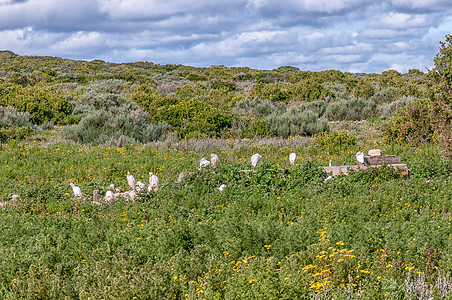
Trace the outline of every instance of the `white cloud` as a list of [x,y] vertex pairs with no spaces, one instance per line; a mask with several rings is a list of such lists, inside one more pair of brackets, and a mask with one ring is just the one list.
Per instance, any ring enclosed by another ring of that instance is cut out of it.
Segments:
[[423,65],[430,65],[441,39],[450,32],[452,21],[452,3],[448,0],[383,0],[379,2],[368,0],[233,0],[225,2],[201,0],[83,0],[70,2],[61,0],[0,0],[0,35],[1,47],[21,54],[48,55],[90,60],[98,58],[117,62],[145,60],[161,63],[176,63],[200,66],[218,65],[245,66],[270,69],[283,65],[292,65],[305,69],[318,70],[327,69],[356,70],[362,72],[379,72],[392,67],[402,69],[412,67],[424,70]]

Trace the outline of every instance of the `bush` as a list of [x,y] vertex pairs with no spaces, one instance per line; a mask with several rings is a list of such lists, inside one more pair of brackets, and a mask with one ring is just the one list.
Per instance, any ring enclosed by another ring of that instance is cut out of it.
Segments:
[[267,118],[270,128],[274,135],[285,137],[295,135],[312,135],[316,133],[326,131],[328,128],[328,124],[326,119],[320,119],[318,113],[309,110],[305,110],[301,107],[292,106],[286,111],[282,113],[278,112],[271,114]]
[[222,135],[229,136],[245,138],[267,137],[272,136],[272,131],[270,130],[268,122],[263,118],[241,117],[233,121],[230,129],[229,129]]
[[396,93],[397,92],[395,88],[391,87],[387,87],[382,89],[373,95],[369,100],[373,102],[376,106],[377,105],[384,103],[389,103],[393,101]]
[[221,113],[217,109],[206,103],[196,99],[186,99],[169,105],[163,102],[160,108],[154,107],[155,114],[152,115],[154,121],[159,122],[166,122],[170,124],[173,130],[178,132],[180,137],[185,138],[190,133],[196,131],[212,136],[218,136],[222,130],[230,127],[233,118]]
[[15,127],[30,126],[32,125],[29,119],[30,114],[27,112],[20,112],[15,108],[10,106],[4,107],[5,106],[0,106],[0,126],[1,128],[15,126]]
[[38,125],[47,121],[51,121],[57,124],[72,112],[72,107],[68,100],[65,98],[60,90],[46,89],[40,86],[35,86],[28,88],[18,88],[14,86],[4,90],[4,94],[1,100],[2,105],[12,106],[20,111],[30,113],[29,118],[32,123]]
[[410,103],[396,112],[391,118],[385,128],[385,137],[389,142],[406,143],[413,145],[417,145],[435,140],[435,131],[433,121],[435,117],[432,113],[432,102],[425,100],[417,100]]
[[3,142],[8,142],[6,141],[11,140],[15,139],[18,140],[22,140],[29,136],[30,136],[34,134],[34,130],[29,126],[23,126],[17,127],[14,126],[10,127],[6,127],[0,128],[0,140]]
[[161,139],[169,128],[168,124],[160,121],[157,125],[149,124],[150,117],[148,113],[140,109],[136,103],[129,100],[121,95],[113,94],[103,94],[91,92],[74,101],[74,115],[82,117],[78,125],[68,128],[63,132],[63,136],[68,139],[78,142],[99,145],[103,145],[120,146],[129,143],[146,143]]
[[356,98],[348,100],[342,100],[335,102],[330,103],[326,110],[325,115],[329,121],[334,121],[359,120],[364,120],[374,116],[375,105],[372,101],[359,98]]
[[78,125],[66,129],[63,133],[63,137],[81,143],[100,145],[121,146],[125,144],[147,143],[153,141],[161,139],[169,128],[167,124],[162,122],[156,125],[148,124],[149,117],[146,112],[139,110],[135,110],[116,114],[112,114],[102,110],[97,110],[83,117]]
[[379,113],[381,118],[385,118],[386,119],[391,117],[395,112],[403,107],[407,106],[410,102],[417,100],[418,99],[412,96],[402,96],[402,97],[395,101],[381,105],[377,109]]
[[257,98],[252,99],[246,98],[238,102],[233,110],[233,113],[257,117],[262,117],[267,116],[273,112],[274,108],[270,101]]
[[315,135],[310,147],[312,152],[316,153],[321,152],[328,152],[331,154],[339,153],[348,149],[356,145],[356,137],[347,134],[344,130],[339,132],[335,131],[333,132],[324,132],[316,134]]

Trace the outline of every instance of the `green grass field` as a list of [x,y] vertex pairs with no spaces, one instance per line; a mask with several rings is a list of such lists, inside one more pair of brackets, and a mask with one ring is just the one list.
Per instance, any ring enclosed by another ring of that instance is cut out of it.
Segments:
[[[50,143],[52,136],[43,135],[39,140],[1,145],[0,196],[2,201],[10,201],[12,194],[21,195],[18,204],[0,210],[0,299],[245,299],[421,299],[428,296],[441,297],[451,296],[452,280],[448,277],[452,270],[452,209],[451,166],[442,160],[439,150],[432,144],[417,148],[384,144],[378,134],[371,131],[371,123],[366,123],[360,128],[357,145],[331,154],[309,146],[309,142],[292,139],[275,141],[209,140],[139,146],[127,145],[121,148],[85,146],[63,142]],[[332,160],[334,165],[354,164],[354,153],[377,147],[387,154],[398,154],[413,172],[410,180],[400,179],[400,174],[388,168],[342,176],[325,182],[326,175],[317,169]],[[150,170],[160,178],[160,190],[128,203],[121,198],[112,206],[99,206],[74,198],[69,183],[74,182],[89,197],[96,188],[104,195],[110,183],[127,191],[126,171],[147,184]],[[198,171],[198,163],[202,156],[209,159],[212,152],[218,154],[220,161],[218,168]],[[239,173],[240,169],[251,169],[249,158],[258,151],[263,157],[255,172]],[[179,172],[195,172],[182,183],[176,183]],[[294,167],[289,165],[288,154],[295,151],[299,157]],[[228,186],[222,193],[217,188],[224,182]]]

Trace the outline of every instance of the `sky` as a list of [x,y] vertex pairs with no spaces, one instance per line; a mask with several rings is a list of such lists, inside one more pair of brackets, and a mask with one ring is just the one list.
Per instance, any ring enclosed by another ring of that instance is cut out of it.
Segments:
[[433,67],[433,59],[446,35],[452,33],[452,0],[229,0],[225,1],[203,0],[83,0],[76,1],[60,0],[0,0],[0,50],[10,50],[21,55],[40,55],[90,61],[96,59],[117,63],[147,61],[159,64],[178,64],[200,67],[215,65],[271,70],[283,66],[292,66],[304,70],[318,71],[334,69],[347,72],[380,73],[391,68],[403,73],[413,68],[425,72]]

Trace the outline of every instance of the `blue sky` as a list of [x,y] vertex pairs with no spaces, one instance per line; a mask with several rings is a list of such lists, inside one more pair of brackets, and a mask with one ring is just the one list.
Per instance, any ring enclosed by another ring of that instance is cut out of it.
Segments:
[[261,69],[271,69],[288,65],[315,71],[333,69],[349,72],[380,73],[385,70],[395,69],[403,73],[413,68],[425,71],[433,66],[432,60],[446,34],[452,34],[452,0],[233,0],[223,1],[201,0],[171,0],[161,1],[139,0],[0,0],[0,50],[11,50],[20,55],[46,55],[81,60],[100,59],[111,62],[149,61],[160,64],[179,64],[203,67],[214,65],[239,66]]

